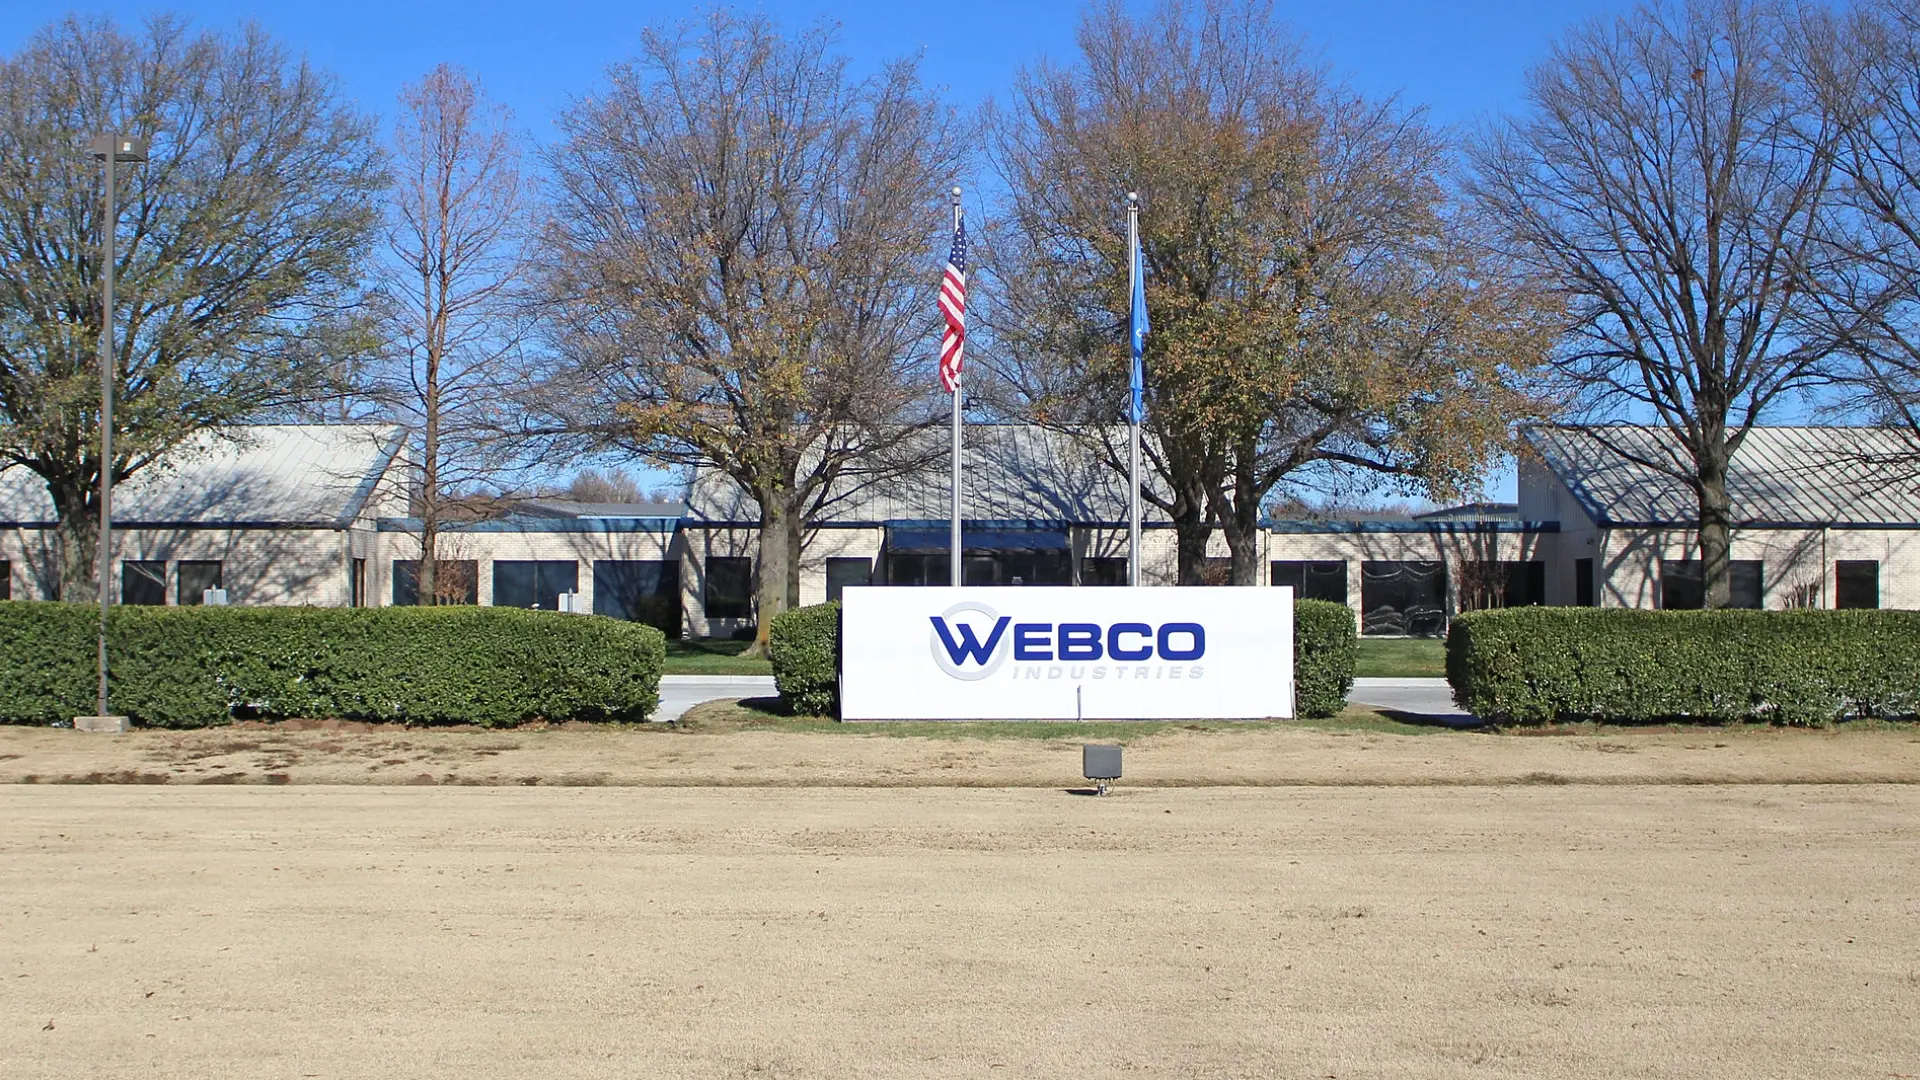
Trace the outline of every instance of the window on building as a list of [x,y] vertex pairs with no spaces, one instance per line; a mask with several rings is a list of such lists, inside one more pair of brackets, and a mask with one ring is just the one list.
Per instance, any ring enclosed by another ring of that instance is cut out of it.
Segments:
[[[1661,564],[1661,608],[1671,610],[1697,610],[1703,608],[1705,594],[1703,568],[1700,560],[1663,560]],[[1762,560],[1732,560],[1730,566],[1730,608],[1758,609],[1762,607],[1764,593],[1763,566]]]
[[10,560],[0,560],[0,600],[11,600],[11,593],[12,568]]
[[848,586],[864,586],[871,583],[872,571],[872,561],[865,558],[831,557],[826,560],[826,598],[828,602],[836,602],[842,599],[844,589]]
[[[435,593],[439,605],[477,605],[477,560],[435,560]],[[415,606],[419,604],[418,560],[393,560],[392,602],[396,606]]]
[[1437,561],[1368,561],[1362,563],[1362,633],[1369,635],[1436,635],[1444,632],[1446,624],[1446,574],[1444,564]]
[[367,560],[363,558],[354,558],[350,560],[349,580],[349,603],[351,607],[367,607],[367,587],[366,576]]
[[1081,586],[1124,586],[1128,584],[1128,557],[1090,556],[1081,559]]
[[1875,560],[1840,560],[1835,563],[1836,586],[1835,595],[1836,607],[1844,609],[1877,609],[1880,605],[1879,561]]
[[223,563],[218,560],[181,560],[177,565],[177,588],[176,603],[181,606],[196,606],[204,603],[204,594],[208,589],[223,589]]
[[1594,576],[1594,559],[1590,558],[1575,559],[1575,602],[1577,606],[1586,607],[1596,606],[1596,584]]
[[1489,561],[1469,561],[1462,565],[1459,587],[1459,604],[1462,610],[1483,610],[1507,607],[1538,606],[1545,602],[1545,563],[1540,561]]
[[886,558],[887,584],[903,586],[944,585],[949,584],[950,573],[947,554],[891,553]]
[[[963,582],[968,585],[1071,585],[1071,557],[1068,551],[1004,551],[988,553],[967,553],[963,560]],[[944,579],[935,584],[947,584]]]
[[752,561],[749,557],[709,556],[706,561],[702,602],[705,615],[709,618],[742,619],[752,617]]
[[1296,599],[1321,600],[1346,605],[1348,601],[1347,588],[1347,564],[1345,560],[1318,561],[1287,561],[1275,560],[1270,563],[1270,584],[1275,587],[1284,586],[1293,588]]
[[592,613],[654,626],[674,639],[682,635],[682,609],[678,560],[594,560]]
[[141,606],[164,606],[166,602],[166,562],[162,560],[122,560],[121,604]]
[[558,611],[558,595],[578,591],[578,562],[574,560],[493,560],[493,606]]

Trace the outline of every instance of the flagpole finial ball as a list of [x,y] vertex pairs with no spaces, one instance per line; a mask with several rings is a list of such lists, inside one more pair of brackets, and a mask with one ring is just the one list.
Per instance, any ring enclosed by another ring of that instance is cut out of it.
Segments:
[[1130,202],[1137,202],[1139,197],[1138,192],[1134,191],[1130,191],[1127,196]]
[[962,193],[962,189],[958,186],[956,186],[951,189],[951,195],[958,199]]

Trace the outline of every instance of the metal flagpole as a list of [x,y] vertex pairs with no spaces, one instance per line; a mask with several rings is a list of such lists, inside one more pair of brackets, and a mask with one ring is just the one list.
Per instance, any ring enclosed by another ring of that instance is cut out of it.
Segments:
[[[1129,581],[1130,586],[1140,586],[1141,552],[1141,415],[1135,388],[1130,377],[1129,415],[1130,429]],[[1140,263],[1138,251],[1138,194],[1131,191],[1128,195],[1129,233],[1128,253],[1129,263],[1129,348],[1136,375],[1139,362],[1138,344],[1134,327],[1138,316],[1132,309],[1138,303]]]
[[103,231],[103,313],[99,360],[101,380],[101,442],[98,557],[99,629],[97,640],[97,717],[109,717],[109,678],[107,640],[111,591],[111,506],[113,459],[112,452],[113,356],[113,276],[115,253],[115,167],[117,139],[109,138],[104,145],[105,224]]
[[[955,370],[952,400],[951,439],[951,464],[950,585],[957,587],[963,585],[962,480],[962,435],[963,391],[961,370]],[[961,187],[955,186],[951,191],[953,227],[957,235],[962,220]]]

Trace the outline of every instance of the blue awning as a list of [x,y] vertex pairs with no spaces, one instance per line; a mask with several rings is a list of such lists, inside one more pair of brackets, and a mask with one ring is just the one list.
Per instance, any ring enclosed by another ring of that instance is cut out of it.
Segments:
[[[973,552],[1016,551],[1069,551],[1071,543],[1065,530],[1018,530],[965,528],[963,532],[963,550]],[[887,548],[891,554],[924,554],[945,553],[950,550],[950,530],[942,529],[888,527]]]

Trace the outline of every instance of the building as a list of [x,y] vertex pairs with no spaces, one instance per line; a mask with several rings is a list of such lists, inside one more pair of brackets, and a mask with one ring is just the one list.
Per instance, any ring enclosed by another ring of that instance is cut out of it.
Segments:
[[[1698,607],[1702,592],[1692,494],[1670,477],[1606,450],[1591,428],[1529,431],[1516,504],[1470,503],[1392,521],[1295,517],[1266,521],[1261,538],[1264,583],[1350,606],[1367,635],[1438,634],[1457,611],[1530,604],[1641,607]],[[193,604],[217,587],[235,604],[389,605],[417,603],[418,521],[407,516],[410,466],[404,431],[391,427],[279,425],[204,438],[118,489],[115,580],[123,603]],[[686,504],[595,505],[540,498],[516,503],[509,512],[446,527],[438,589],[444,602],[581,610],[652,623],[678,635],[725,636],[752,628],[759,510],[723,473],[697,470]],[[1755,429],[1733,464],[1735,603],[1751,607],[1920,607],[1920,486],[1900,469],[1909,444],[1888,429],[1784,427]],[[964,571],[968,584],[1114,586],[1127,580],[1127,499],[1118,446],[1030,426],[977,424],[966,432]],[[944,585],[948,578],[948,465],[942,432],[917,467],[895,476],[847,476],[816,500],[816,523],[802,536],[801,602],[834,599],[848,584]],[[0,472],[0,580],[13,598],[56,595],[51,508],[37,478],[16,467]],[[1174,582],[1176,538],[1166,515],[1146,505],[1142,545],[1145,585]],[[1662,432],[1623,427],[1610,440],[1633,439],[1637,458],[1665,452]],[[1208,543],[1208,572],[1222,579],[1228,557],[1219,532]]]

